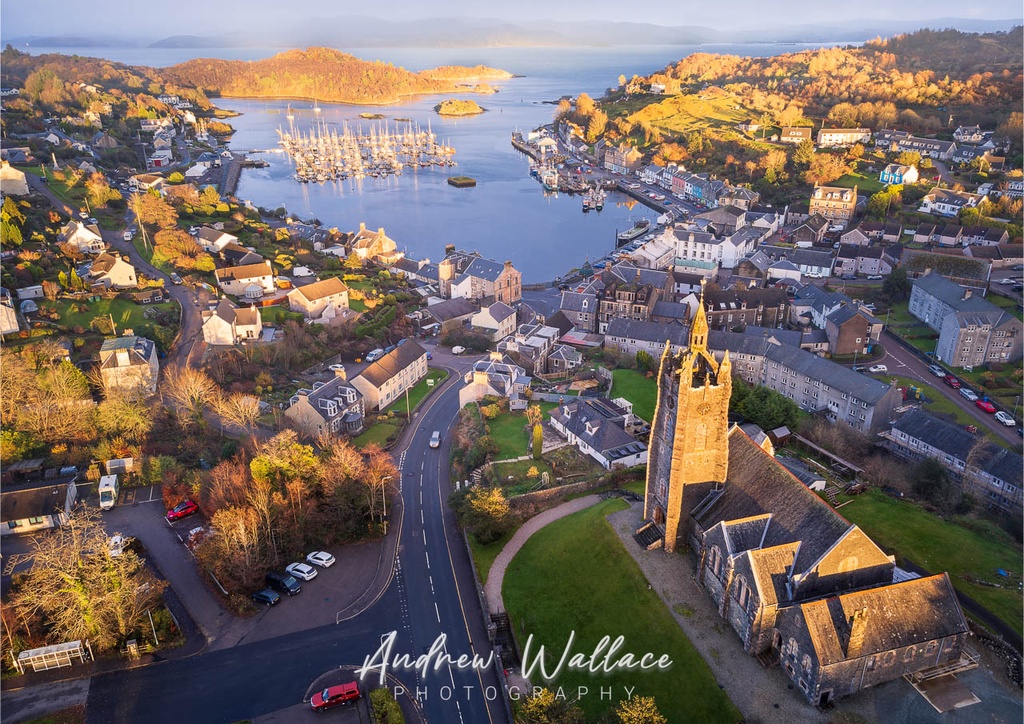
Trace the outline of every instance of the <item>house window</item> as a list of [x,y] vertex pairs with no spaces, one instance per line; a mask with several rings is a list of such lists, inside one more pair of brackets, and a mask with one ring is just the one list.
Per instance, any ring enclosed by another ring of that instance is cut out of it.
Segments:
[[14,529],[20,526],[20,521],[18,521],[12,520],[7,523],[9,529]]
[[33,517],[28,520],[29,525],[39,525],[43,523],[43,519],[42,515],[37,517]]

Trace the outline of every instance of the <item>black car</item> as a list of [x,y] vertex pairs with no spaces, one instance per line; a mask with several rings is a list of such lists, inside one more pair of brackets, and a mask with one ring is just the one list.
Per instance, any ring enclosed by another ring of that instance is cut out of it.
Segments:
[[278,593],[268,588],[252,593],[252,600],[256,603],[268,606],[273,606],[279,603],[281,599]]
[[301,585],[295,577],[288,573],[272,571],[267,574],[265,580],[267,586],[276,591],[291,596],[301,592]]

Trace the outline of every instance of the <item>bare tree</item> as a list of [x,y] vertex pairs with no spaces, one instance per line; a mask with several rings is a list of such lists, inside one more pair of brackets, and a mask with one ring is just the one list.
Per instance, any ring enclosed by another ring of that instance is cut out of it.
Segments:
[[63,526],[33,538],[34,562],[26,583],[13,600],[13,605],[29,616],[39,616],[50,625],[54,641],[88,639],[98,650],[109,650],[124,641],[141,623],[146,610],[158,603],[164,586],[144,565],[135,553],[126,549],[116,555],[111,552],[109,541],[95,510],[76,509]]
[[207,406],[213,404],[220,394],[220,389],[216,384],[205,372],[186,366],[171,366],[166,369],[162,389],[163,395],[179,413],[180,418],[188,422],[194,422],[200,419]]
[[220,418],[222,422],[242,428],[249,433],[255,428],[260,416],[260,400],[254,396],[242,393],[233,393],[228,395],[221,395],[214,398],[212,406],[214,411]]

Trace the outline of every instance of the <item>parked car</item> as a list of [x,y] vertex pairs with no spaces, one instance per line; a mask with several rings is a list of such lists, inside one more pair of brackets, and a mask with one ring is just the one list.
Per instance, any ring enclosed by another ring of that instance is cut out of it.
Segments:
[[955,389],[959,389],[961,385],[960,381],[953,375],[949,374],[946,374],[943,379],[946,384]]
[[268,606],[273,606],[278,604],[281,599],[278,593],[268,588],[265,588],[252,594],[252,600],[256,603],[262,604]]
[[428,351],[426,354],[427,361],[428,360],[433,360],[432,353]]
[[440,435],[439,431],[434,430],[432,434],[429,443],[429,448],[438,448],[440,445]]
[[995,406],[991,403],[985,400],[976,400],[975,403],[981,410],[987,413],[992,414],[996,412]]
[[380,348],[372,350],[365,356],[365,361],[371,363],[377,361],[385,355],[385,351]]
[[1016,425],[1015,419],[1008,413],[1004,411],[999,411],[995,413],[995,418],[1004,425],[1012,427]]
[[295,595],[301,592],[301,585],[295,577],[288,573],[273,571],[267,574],[265,578],[266,585],[276,591],[290,596]]
[[327,568],[331,566],[335,563],[335,559],[333,555],[324,551],[314,551],[306,556],[306,561],[309,563],[320,567]]
[[868,275],[866,278],[873,281],[880,280],[884,279],[882,275],[876,275]]
[[199,511],[199,507],[193,500],[185,500],[167,512],[166,516],[168,520],[177,520],[191,515]]
[[452,346],[452,353],[456,355],[460,355],[466,351],[465,347],[460,345]]
[[293,576],[304,581],[309,581],[317,576],[317,572],[315,568],[308,564],[299,562],[295,562],[288,565],[285,570]]
[[970,401],[977,401],[979,398],[977,394],[971,390],[966,388],[961,387],[959,391],[961,395],[965,398]]
[[886,365],[882,364],[876,364],[868,368],[871,373],[887,373],[888,369]]
[[946,377],[946,371],[942,367],[938,365],[932,364],[928,368],[931,373],[936,376],[942,378]]
[[357,681],[327,688],[311,696],[311,706],[314,711],[320,711],[353,703],[359,699],[361,695]]

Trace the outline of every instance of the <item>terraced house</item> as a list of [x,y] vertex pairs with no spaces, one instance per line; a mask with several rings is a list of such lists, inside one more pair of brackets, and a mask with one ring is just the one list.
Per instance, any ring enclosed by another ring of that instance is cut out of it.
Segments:
[[427,352],[414,341],[409,340],[370,365],[351,381],[351,385],[362,394],[366,408],[372,410],[384,410],[401,397],[427,374]]
[[839,187],[821,186],[816,184],[809,201],[809,214],[817,213],[827,219],[833,224],[845,227],[855,215],[858,195],[856,186],[852,189]]

